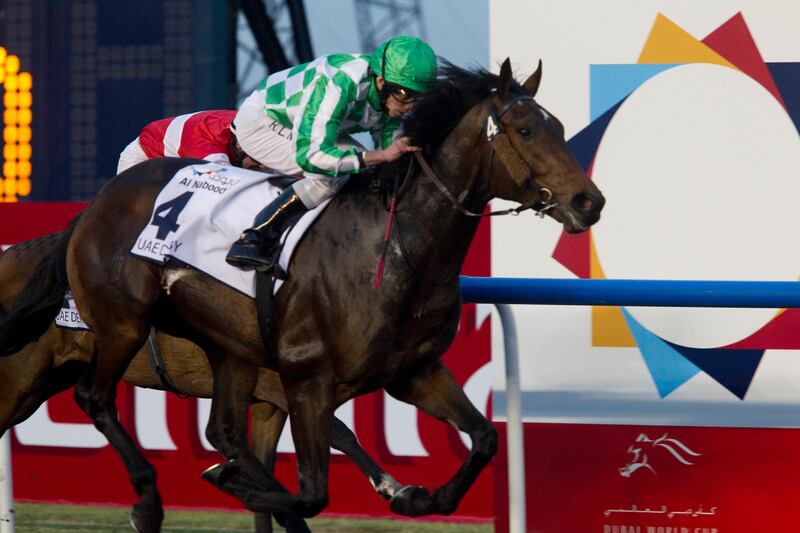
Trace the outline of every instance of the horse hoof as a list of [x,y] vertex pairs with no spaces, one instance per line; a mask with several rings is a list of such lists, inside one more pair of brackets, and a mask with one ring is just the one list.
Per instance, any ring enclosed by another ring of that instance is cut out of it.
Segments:
[[375,490],[384,500],[389,500],[397,494],[407,487],[397,482],[394,477],[387,473],[384,473],[379,476],[377,481],[371,478],[370,481],[372,483]]
[[163,520],[163,512],[157,513],[144,509],[140,504],[134,505],[129,517],[130,524],[137,533],[159,533],[161,530],[161,524]]
[[201,478],[220,488],[225,482],[226,482],[239,473],[239,467],[234,463],[231,462],[227,463],[214,465],[205,470],[201,475]]
[[[284,523],[280,524],[285,528],[286,533],[311,533],[310,529],[303,518],[293,514],[284,515]],[[277,514],[276,517],[277,520]]]
[[433,498],[425,487],[412,485],[409,485],[404,487],[394,495],[391,500],[390,505],[391,510],[398,514],[406,516],[418,516],[430,513],[430,509],[433,502]]

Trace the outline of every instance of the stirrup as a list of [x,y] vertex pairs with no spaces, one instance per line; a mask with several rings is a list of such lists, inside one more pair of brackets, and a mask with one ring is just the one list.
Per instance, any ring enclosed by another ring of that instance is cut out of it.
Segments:
[[283,280],[287,279],[287,273],[279,264],[280,250],[277,250],[272,260],[268,263],[260,263],[254,267],[254,271],[265,273],[276,279]]

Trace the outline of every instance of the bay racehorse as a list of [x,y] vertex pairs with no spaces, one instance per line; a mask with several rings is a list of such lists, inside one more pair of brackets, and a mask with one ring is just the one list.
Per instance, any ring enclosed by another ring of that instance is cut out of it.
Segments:
[[[411,404],[469,434],[473,445],[464,463],[446,484],[433,491],[413,486],[393,495],[391,509],[408,516],[452,512],[496,451],[497,435],[491,423],[472,405],[440,359],[456,334],[460,314],[459,271],[483,210],[491,198],[503,198],[539,210],[560,222],[568,233],[584,231],[598,220],[605,200],[569,152],[561,123],[534,100],[541,77],[541,67],[522,84],[515,82],[507,59],[498,74],[446,65],[433,91],[422,98],[404,128],[425,150],[431,168],[416,172],[403,191],[386,260],[386,274],[378,290],[371,285],[387,214],[382,201],[358,187],[346,187],[327,207],[296,249],[287,280],[275,300],[277,351],[268,353],[261,339],[254,301],[199,272],[176,263],[159,266],[133,257],[128,253],[139,233],[149,222],[157,194],[178,169],[197,161],[162,159],[141,163],[109,181],[45,263],[37,271],[0,329],[0,352],[24,342],[56,314],[46,306],[69,286],[83,318],[96,334],[92,366],[76,388],[76,399],[127,462],[133,477],[142,470],[133,441],[118,421],[114,404],[116,385],[153,325],[165,332],[192,340],[205,350],[215,377],[208,438],[230,462],[203,474],[209,481],[240,498],[249,509],[313,516],[327,505],[328,454],[335,407],[355,396],[382,388],[398,399]],[[277,370],[285,391],[299,469],[299,494],[286,491],[248,449],[246,437],[248,405],[262,365]]]
[[[43,403],[57,393],[76,385],[91,361],[94,341],[92,332],[62,328],[52,323],[45,333],[16,353],[0,359],[0,435],[30,417]],[[169,381],[168,387],[155,371],[145,347],[140,350],[129,365],[123,377],[127,382],[140,387],[163,390],[170,388],[182,395],[210,398],[213,390],[213,376],[203,351],[192,342],[158,332],[156,338]],[[261,368],[251,404],[253,450],[259,460],[272,470],[275,461],[277,444],[286,419],[286,400],[278,375],[272,370]],[[60,234],[52,234],[16,244],[0,255],[0,320],[4,319],[7,308],[13,305],[36,265],[52,252],[60,238]],[[331,445],[349,456],[368,478],[379,495],[387,499],[402,487],[393,477],[378,467],[360,446],[354,434],[337,418],[334,424]],[[163,515],[162,508],[146,508],[139,504],[132,513],[131,519],[134,524],[160,519]],[[272,532],[270,516],[266,514],[256,515],[256,533]]]

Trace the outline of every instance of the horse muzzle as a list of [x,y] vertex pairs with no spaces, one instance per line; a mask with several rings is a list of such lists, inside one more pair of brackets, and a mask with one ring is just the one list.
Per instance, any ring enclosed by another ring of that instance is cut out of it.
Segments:
[[567,205],[561,204],[555,211],[559,216],[560,220],[568,233],[579,233],[585,231],[599,220],[601,212],[605,203],[605,199],[602,194],[585,191],[576,194],[572,197]]

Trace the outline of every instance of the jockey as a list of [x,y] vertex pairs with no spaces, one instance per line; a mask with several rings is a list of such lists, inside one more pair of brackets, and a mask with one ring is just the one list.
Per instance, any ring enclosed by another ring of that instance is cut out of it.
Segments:
[[225,110],[213,110],[193,113],[164,119],[153,122],[144,127],[137,138],[126,147],[120,155],[117,171],[118,174],[136,164],[151,158],[164,157],[188,157],[202,159],[217,163],[259,170],[260,165],[244,153],[231,130],[231,124],[237,111]]
[[[418,95],[429,90],[436,77],[437,59],[431,47],[418,38],[401,35],[384,42],[370,55],[333,54],[269,75],[243,103],[234,121],[234,129],[243,149],[263,166],[289,174],[304,174],[304,178],[296,182],[256,216],[253,228],[247,229],[230,249],[225,261],[235,266],[273,270],[279,239],[286,229],[306,212],[332,196],[343,186],[348,175],[362,171],[367,167],[396,160],[406,153],[421,150],[410,143],[410,139],[399,134],[402,116],[413,109]],[[370,131],[376,141],[376,151],[366,151],[349,133]]]

